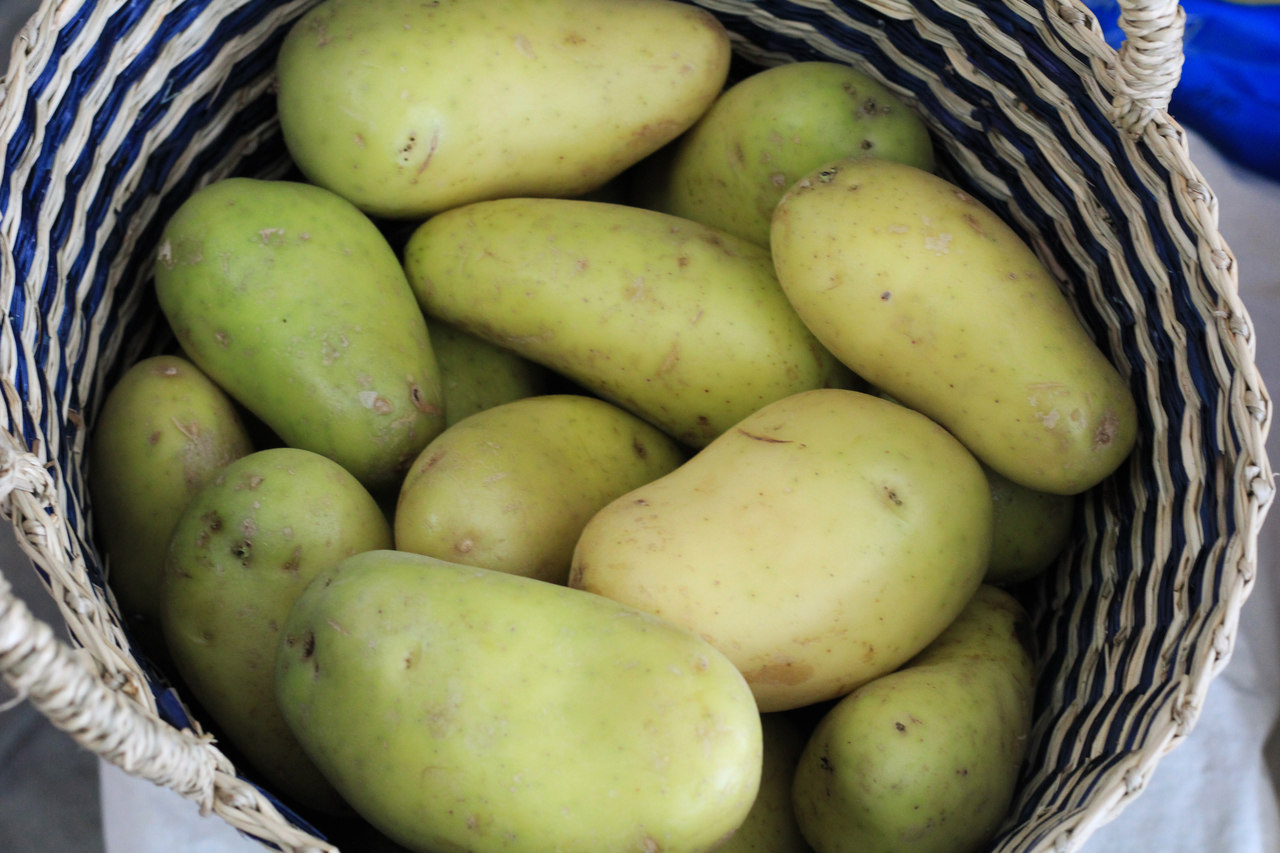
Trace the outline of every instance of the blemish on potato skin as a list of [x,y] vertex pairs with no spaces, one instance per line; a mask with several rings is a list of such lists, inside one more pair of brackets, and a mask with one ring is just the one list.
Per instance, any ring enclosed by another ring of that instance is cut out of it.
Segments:
[[765,664],[743,675],[749,684],[776,684],[788,686],[793,686],[801,684],[809,680],[813,675],[813,669],[812,665],[788,661],[782,661]]
[[1102,418],[1094,434],[1093,445],[1094,450],[1107,447],[1113,442],[1120,429],[1120,418],[1113,412],[1107,412]]
[[772,436],[763,435],[750,432],[742,428],[736,428],[738,433],[748,438],[766,443],[783,444],[789,444],[794,443],[793,440],[777,438]]

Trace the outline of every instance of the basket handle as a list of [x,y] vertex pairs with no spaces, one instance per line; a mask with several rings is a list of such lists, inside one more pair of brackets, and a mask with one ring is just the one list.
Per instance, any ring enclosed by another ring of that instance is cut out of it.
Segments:
[[1118,127],[1134,135],[1140,134],[1155,116],[1167,109],[1173,92],[1180,79],[1184,57],[1185,10],[1177,0],[1119,0],[1119,26],[1126,37],[1117,53],[1117,65],[1113,74],[1117,89],[1113,99],[1114,119]]
[[[217,814],[237,829],[259,838],[269,839],[291,853],[337,853],[336,849],[289,825],[264,795],[237,775],[231,762],[216,748],[210,737],[169,725],[120,690],[111,688],[89,655],[55,636],[55,631],[15,595],[0,566],[0,676],[24,699],[78,744],[127,772],[173,790],[199,805],[201,814]],[[12,519],[19,542],[38,565],[46,558],[22,538],[23,520],[46,524],[57,515],[48,498],[54,493],[52,480],[42,463],[5,430],[0,430],[0,513]]]

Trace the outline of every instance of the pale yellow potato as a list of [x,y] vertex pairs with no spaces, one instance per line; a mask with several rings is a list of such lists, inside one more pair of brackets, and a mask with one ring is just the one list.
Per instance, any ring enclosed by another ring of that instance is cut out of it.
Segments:
[[798,391],[853,382],[853,377],[807,330],[779,287],[767,249],[706,226],[657,212],[611,203],[576,200],[523,198],[481,202],[441,213],[417,228],[406,243],[403,265],[424,312],[541,364],[652,423],[684,443],[700,447],[762,405]]
[[417,218],[471,201],[521,195],[572,196],[590,192],[680,134],[698,118],[724,86],[731,50],[725,28],[706,10],[670,0],[458,0],[426,3],[415,0],[326,0],[299,19],[283,42],[278,59],[278,110],[284,142],[296,163],[311,181],[339,193],[370,213],[384,217]]
[[957,619],[936,641],[901,669],[865,685],[837,703],[818,723],[796,767],[793,794],[796,818],[805,837],[818,853],[974,853],[985,848],[1009,810],[1030,733],[1034,680],[1030,620],[1015,598],[993,586],[982,586]]
[[761,726],[751,693],[731,663],[701,639],[671,624],[604,598],[522,576],[454,564],[415,554],[384,551],[355,556],[312,582],[290,613],[278,659],[277,700],[299,739],[352,806],[382,833],[411,851],[491,853],[587,853],[658,850],[668,853],[706,853],[744,821],[758,789],[763,758]]
[[582,529],[593,514],[616,497],[668,473],[685,460],[686,453],[678,443],[648,423],[610,403],[583,395],[556,394],[524,398],[481,411],[446,429],[424,449],[407,474],[398,497],[394,523],[396,548],[458,563],[514,573],[560,584],[567,580],[573,549]]
[[586,525],[575,551],[570,584],[657,615],[701,635],[731,659],[751,686],[762,711],[786,710],[837,697],[899,666],[936,637],[959,612],[982,580],[991,547],[992,504],[982,466],[949,433],[921,414],[871,395],[834,388],[798,393],[760,409],[721,436],[672,473],[613,501]]
[[957,186],[922,169],[885,160],[860,158],[835,161],[796,183],[775,209],[771,244],[779,279],[794,307],[817,337],[851,369],[895,398],[945,425],[982,461],[1014,482],[1043,492],[1072,494],[1084,491],[1114,472],[1130,453],[1137,436],[1136,405],[1128,386],[1079,322],[1058,284],[1027,244],[995,214]]

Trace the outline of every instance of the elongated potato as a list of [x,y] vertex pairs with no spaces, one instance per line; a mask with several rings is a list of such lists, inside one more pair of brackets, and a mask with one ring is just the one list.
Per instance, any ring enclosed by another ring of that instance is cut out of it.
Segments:
[[853,383],[853,377],[807,330],[779,287],[767,249],[709,227],[661,213],[609,203],[553,199],[504,199],[472,204],[437,215],[415,230],[405,247],[404,264],[411,284],[425,312],[557,371],[595,393],[644,418],[683,442],[700,447],[763,404],[802,390]]
[[1016,483],[1043,492],[1068,495],[1084,491],[1115,471],[1131,451],[1137,436],[1136,405],[1127,384],[1083,328],[1054,279],[1027,244],[990,210],[954,184],[921,169],[885,160],[858,158],[833,162],[798,182],[776,207],[772,225],[772,248],[779,279],[793,306],[821,342],[868,382],[947,427],[987,465]]
[[277,695],[282,711],[308,751],[354,808],[409,851],[499,853],[638,851],[701,853],[711,850],[744,820],[758,791],[762,764],[762,726],[750,692],[731,663],[701,639],[666,622],[603,598],[513,574],[451,564],[421,555],[382,551],[353,556],[312,582],[294,607],[285,628],[277,664]]
[[280,49],[278,106],[283,137],[295,161],[310,180],[336,192],[374,215],[413,219],[476,200],[523,195],[575,196],[594,190],[688,128],[718,94],[727,75],[730,52],[727,32],[711,14],[693,5],[661,0],[448,0],[426,3],[415,0],[326,0],[297,21]]

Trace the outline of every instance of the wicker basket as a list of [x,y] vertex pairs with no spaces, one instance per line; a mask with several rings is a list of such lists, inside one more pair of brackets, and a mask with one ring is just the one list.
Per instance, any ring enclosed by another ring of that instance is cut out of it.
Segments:
[[[1130,383],[1140,405],[1142,438],[1128,465],[1083,500],[1070,552],[1027,594],[1041,641],[1037,719],[1020,792],[993,851],[1072,851],[1142,789],[1155,763],[1191,729],[1214,676],[1225,664],[1255,572],[1258,532],[1273,492],[1264,446],[1271,404],[1254,366],[1253,326],[1238,297],[1234,258],[1217,231],[1216,199],[1189,160],[1183,133],[1164,110],[1179,74],[1182,10],[1171,0],[1127,0],[1122,24],[1128,39],[1119,54],[1106,46],[1097,21],[1077,0],[869,0],[764,2],[704,1],[729,27],[742,60],[762,66],[800,58],[835,58],[875,75],[919,107],[937,136],[943,167],[1019,229],[1058,276],[1084,322]],[[125,367],[164,344],[148,270],[161,225],[196,187],[227,174],[280,175],[288,164],[276,129],[272,89],[273,53],[287,27],[313,0],[47,0],[16,41],[0,112],[4,172],[0,190],[0,297],[7,311],[0,351],[5,427],[0,443],[0,503],[65,617],[65,631],[36,620],[0,576],[0,670],[11,685],[83,746],[124,769],[177,791],[247,833],[287,851],[338,849],[243,775],[189,715],[179,696],[138,651],[103,585],[104,565],[93,543],[85,480],[84,439],[107,390]]]

